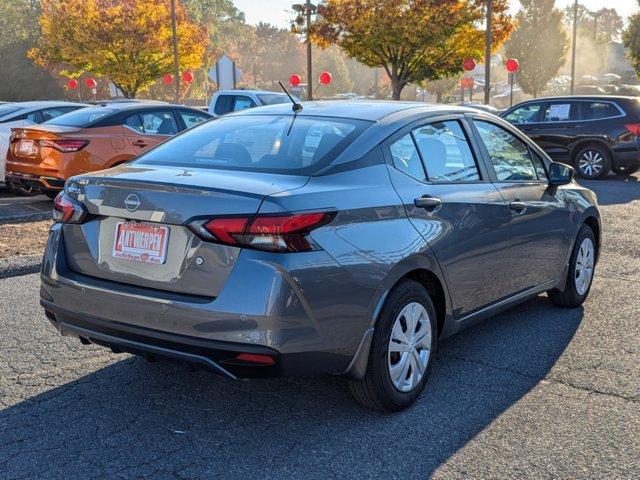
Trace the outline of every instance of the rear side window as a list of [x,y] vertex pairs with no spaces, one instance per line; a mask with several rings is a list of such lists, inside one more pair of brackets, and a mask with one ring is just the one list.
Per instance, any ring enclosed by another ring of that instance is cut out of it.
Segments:
[[233,97],[229,95],[220,95],[216,100],[214,108],[214,113],[217,115],[223,115],[231,111],[231,105]]
[[141,156],[136,163],[185,167],[272,172],[276,173],[310,175],[331,160],[369,126],[370,122],[347,119],[332,119],[319,117],[282,115],[241,115],[221,118],[184,133]]
[[463,130],[459,122],[455,121],[444,121],[425,125],[413,131],[414,138],[427,171],[428,180],[436,182],[475,181],[480,179],[476,163]]
[[541,108],[541,104],[529,104],[518,107],[509,113],[504,117],[508,122],[516,124],[523,124],[536,122],[537,116]]
[[506,130],[492,123],[477,120],[474,122],[490,156],[498,181],[533,181],[538,180],[536,168],[528,148],[523,142]]
[[196,112],[183,110],[179,110],[179,113],[187,129],[191,128],[210,119],[209,116]]
[[546,105],[543,113],[542,122],[556,122],[578,120],[577,104],[574,102],[554,102]]
[[412,177],[422,181],[426,181],[426,175],[416,146],[411,134],[408,133],[391,144],[389,148],[394,166],[399,170]]
[[621,114],[617,107],[613,104],[608,102],[585,102],[583,105],[583,114],[584,120],[592,120],[620,116]]

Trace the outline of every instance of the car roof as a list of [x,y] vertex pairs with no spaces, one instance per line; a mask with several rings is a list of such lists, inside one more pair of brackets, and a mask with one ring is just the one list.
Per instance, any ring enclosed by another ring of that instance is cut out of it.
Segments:
[[76,106],[89,106],[84,103],[71,102],[65,101],[26,101],[24,102],[12,102],[12,106],[13,105],[19,106],[25,109],[37,109],[49,107]]
[[199,110],[192,107],[178,104],[170,104],[166,102],[154,101],[144,102],[133,101],[129,102],[111,102],[99,103],[95,105],[91,105],[92,108],[108,108],[116,111],[139,110],[156,110],[159,108],[181,108],[195,110]]
[[222,94],[228,95],[247,94],[264,94],[287,95],[283,92],[279,91],[257,90],[231,89],[227,89],[225,90],[218,90],[215,94],[219,95]]
[[524,101],[519,103],[520,104],[535,102],[546,101],[559,101],[582,100],[607,100],[611,101],[618,100],[635,100],[638,98],[633,96],[615,95],[608,95],[576,95],[554,96],[541,97]]
[[[382,101],[364,100],[355,100],[351,101],[339,100],[326,101],[302,102],[303,110],[299,112],[297,116],[312,116],[344,118],[377,122],[388,116],[395,114],[399,117],[416,113],[419,108],[422,113],[460,113],[475,112],[471,108],[449,105],[429,104],[421,102]],[[232,114],[235,115],[294,115],[290,103],[281,104],[259,107],[245,110]]]

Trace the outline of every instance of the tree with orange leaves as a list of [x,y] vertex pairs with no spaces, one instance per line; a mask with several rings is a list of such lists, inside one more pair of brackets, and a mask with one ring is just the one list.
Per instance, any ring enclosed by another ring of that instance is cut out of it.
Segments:
[[[172,37],[169,2],[165,0],[42,0],[40,23],[42,33],[35,48],[29,52],[29,57],[37,64],[68,77],[76,77],[86,73],[107,77],[120,89],[127,98],[134,98],[138,93],[147,89],[163,74],[172,71],[173,60]],[[181,71],[198,68],[202,64],[208,37],[203,27],[189,20],[183,6],[177,1],[177,23],[178,45]]]
[[[484,31],[480,29],[485,9],[485,0],[325,0],[318,8],[318,18],[310,30],[312,40],[322,45],[334,43],[342,47],[349,56],[371,67],[383,67],[391,81],[393,99],[399,99],[403,89],[407,84],[435,80],[461,72],[463,60],[468,57],[481,58],[484,47]],[[514,27],[513,21],[508,12],[507,0],[493,0],[493,49],[497,49],[506,39]]]

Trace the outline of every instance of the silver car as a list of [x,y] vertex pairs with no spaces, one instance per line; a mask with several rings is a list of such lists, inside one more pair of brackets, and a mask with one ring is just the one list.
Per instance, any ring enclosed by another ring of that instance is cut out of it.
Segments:
[[551,162],[543,151],[504,120],[477,110],[412,103],[342,102],[304,103],[301,111],[285,104],[247,110],[190,129],[128,163],[106,171],[71,178],[55,201],[54,217],[42,270],[41,303],[49,320],[66,336],[151,358],[170,358],[197,364],[229,378],[310,374],[337,374],[347,378],[354,397],[369,409],[396,412],[413,403],[424,388],[435,349],[444,337],[546,291],[555,306],[578,307],[588,295],[600,247],[601,226],[594,193],[574,183],[572,167]]

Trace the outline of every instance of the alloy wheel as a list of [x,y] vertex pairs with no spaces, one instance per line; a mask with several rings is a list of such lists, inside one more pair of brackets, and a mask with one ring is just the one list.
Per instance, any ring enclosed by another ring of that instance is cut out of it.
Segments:
[[577,293],[582,296],[586,293],[591,283],[594,267],[594,246],[592,240],[589,238],[584,238],[579,248],[576,259],[575,272],[575,284]]
[[396,389],[402,392],[409,392],[417,386],[425,375],[430,357],[432,345],[432,329],[430,317],[423,305],[417,302],[411,302],[402,309],[395,319],[391,332],[388,351],[388,369],[391,380]]
[[596,177],[603,171],[605,160],[603,154],[597,150],[585,150],[580,156],[578,160],[578,168],[580,169],[580,173],[587,177]]

